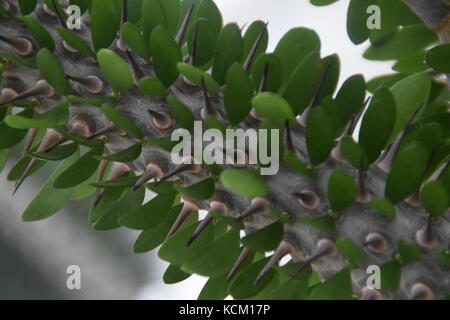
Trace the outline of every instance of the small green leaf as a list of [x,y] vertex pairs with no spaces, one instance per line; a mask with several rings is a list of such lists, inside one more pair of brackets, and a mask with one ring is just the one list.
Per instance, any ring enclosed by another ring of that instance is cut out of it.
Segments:
[[268,41],[269,37],[266,26],[266,23],[260,20],[257,20],[250,24],[245,33],[243,37],[243,53],[241,62],[245,62],[247,60],[249,55],[261,33],[264,32],[261,40],[255,52],[254,57],[257,58],[258,56],[266,51],[268,45]]
[[103,48],[108,48],[115,38],[119,28],[120,24],[120,17],[119,12],[116,1],[106,0],[95,0],[92,2],[91,17],[91,28],[92,42],[96,52]]
[[198,86],[202,86],[202,78],[203,78],[205,85],[207,91],[211,94],[215,94],[220,88],[218,83],[207,73],[200,69],[193,66],[189,64],[180,62],[177,65],[179,72],[190,81]]
[[187,40],[188,50],[192,60],[194,66],[201,66],[207,64],[213,57],[215,53],[217,40],[218,35],[212,25],[208,20],[201,18],[194,23],[190,28],[187,35]]
[[149,42],[144,36],[141,32],[139,24],[135,24],[127,22],[122,25],[121,33],[123,39],[131,50],[147,61],[150,59],[150,53]]
[[174,265],[175,264],[170,264],[167,268],[163,276],[163,279],[164,283],[169,284],[174,284],[182,281],[190,277],[192,275],[181,270],[180,266]]
[[134,185],[138,179],[138,177],[132,176],[131,177],[126,175],[126,176],[111,180],[101,181],[92,183],[89,185],[99,188],[116,189],[122,189],[128,187],[130,187]]
[[[3,139],[0,139],[0,149],[8,149],[14,146],[20,142],[24,138],[28,131],[23,129],[17,129],[9,126],[5,121],[0,121],[0,135]],[[31,117],[33,114],[33,108],[28,108],[16,114],[16,116],[25,117]]]
[[252,99],[252,105],[255,109],[258,115],[264,118],[270,119],[271,121],[275,121],[283,125],[286,120],[293,120],[294,116],[291,107],[287,101],[282,97],[276,94],[268,92],[264,92],[259,94]]
[[77,151],[78,147],[76,143],[68,143],[70,144],[63,145],[52,150],[48,152],[30,152],[25,155],[27,155],[31,157],[43,160],[58,161],[69,157]]
[[163,83],[157,78],[148,77],[144,77],[139,80],[139,82],[138,87],[140,92],[147,95],[160,96],[158,97],[165,98],[167,95],[167,90]]
[[388,291],[396,291],[400,284],[401,272],[401,267],[400,265],[397,261],[393,260],[382,265],[381,268],[381,278],[380,280],[382,289]]
[[331,175],[328,181],[328,198],[332,209],[336,212],[340,212],[344,210],[350,206],[355,202],[357,194],[357,188],[351,176],[347,174],[344,170],[340,169],[335,169]]
[[61,189],[70,188],[78,185],[90,178],[95,171],[96,171],[100,161],[93,156],[101,154],[102,149],[94,149],[86,153],[75,162],[57,177],[54,183],[53,187],[57,189]]
[[10,115],[6,117],[4,121],[11,127],[19,129],[37,128],[38,129],[52,128],[64,126],[68,121],[69,117],[68,102],[64,102],[59,105],[42,114],[38,115],[33,118],[29,118],[25,116],[17,115]]
[[163,4],[162,6],[162,1],[158,0],[144,0],[142,6],[142,32],[145,38],[148,39],[154,29],[158,26],[166,27],[166,19]]
[[348,161],[352,164],[354,168],[365,171],[368,167],[368,161],[367,156],[361,145],[357,143],[350,137],[343,137],[340,142],[340,149],[342,154],[345,158]]
[[53,186],[55,179],[78,158],[78,154],[74,154],[73,156],[63,161],[53,173],[22,214],[22,221],[38,221],[49,217],[61,209],[70,200],[73,190],[71,189],[55,189]]
[[151,34],[151,48],[155,71],[159,79],[168,87],[174,82],[176,81],[179,76],[179,72],[177,68],[177,63],[182,61],[181,53],[179,48],[175,41],[168,32],[167,30],[160,26],[157,26]]
[[378,1],[374,0],[350,0],[350,2],[347,13],[347,32],[350,39],[353,43],[357,45],[362,43],[368,39],[371,33],[371,29],[369,29],[367,25],[369,17],[367,10],[371,5],[376,5]]
[[306,164],[301,161],[295,153],[291,152],[285,151],[283,155],[283,164],[290,169],[306,177],[312,177],[313,172],[312,171]]
[[224,85],[227,73],[227,72],[231,65],[236,62],[240,62],[243,52],[243,41],[241,35],[240,29],[236,24],[232,23],[224,27],[219,35],[217,42],[216,54],[215,54],[212,72],[212,76],[219,84]]
[[215,190],[215,181],[211,178],[207,178],[190,186],[186,187],[180,187],[176,186],[177,189],[183,194],[191,198],[197,199],[200,200],[204,200],[208,199],[214,194]]
[[241,239],[242,243],[246,248],[250,248],[255,250],[264,252],[274,250],[279,244],[282,239],[284,230],[283,223],[279,222],[275,222],[265,227],[253,232]]
[[95,59],[97,58],[96,54],[86,42],[77,35],[69,30],[62,27],[58,27],[57,31],[61,38],[71,47],[76,50],[80,53],[87,56],[91,57]]
[[262,197],[266,195],[269,191],[266,182],[262,176],[261,176],[255,171],[247,169],[227,169],[222,172],[220,176],[220,180],[224,186],[232,191],[247,197]]
[[396,122],[396,102],[391,92],[385,88],[381,88],[375,92],[370,104],[363,117],[359,134],[359,142],[367,154],[369,163],[372,163],[377,160],[381,153],[385,148],[393,130]]
[[448,58],[450,55],[450,44],[442,44],[435,47],[427,51],[425,59],[427,64],[436,70],[441,72],[450,73],[450,63]]
[[316,218],[300,217],[299,222],[312,227],[321,231],[325,233],[331,233],[335,231],[335,222],[333,217],[329,215],[327,215],[320,217]]
[[449,207],[448,195],[445,186],[442,182],[438,181],[433,181],[426,184],[423,188],[420,194],[421,203],[428,212],[435,217],[440,217],[446,212]]
[[18,0],[20,10],[22,15],[27,15],[33,12],[36,6],[37,2],[37,0]]
[[39,70],[42,77],[55,89],[59,92],[64,95],[69,95],[72,91],[69,82],[59,62],[55,56],[47,49],[43,48],[38,52],[37,57],[37,67]]
[[131,72],[127,63],[118,55],[114,52],[108,49],[100,49],[97,54],[97,58],[102,72],[105,76],[114,92],[123,92],[129,90],[133,85],[133,76]]
[[388,176],[387,179],[385,191],[385,196],[394,204],[398,203],[414,192],[421,184],[426,161],[428,157],[427,152],[423,147],[416,145],[411,145],[400,152],[394,162],[391,171]]
[[316,6],[326,6],[331,4],[339,0],[310,0],[311,4],[315,5]]
[[102,108],[102,110],[109,119],[116,125],[120,128],[124,130],[129,134],[133,136],[138,139],[143,139],[144,135],[140,129],[132,122],[118,111],[111,106],[107,104],[103,104],[101,108]]
[[356,245],[353,241],[348,238],[342,237],[341,237],[336,240],[336,246],[340,253],[353,265],[361,265],[364,261],[364,256],[360,249]]
[[371,200],[370,205],[370,206],[380,214],[388,218],[392,219],[396,217],[396,210],[395,206],[388,200],[389,199],[376,197]]
[[174,97],[172,96],[168,96],[167,99],[171,115],[175,118],[177,124],[182,128],[189,130],[193,128],[194,123],[195,119],[191,111],[181,102]]
[[329,156],[334,144],[334,133],[331,121],[327,113],[322,107],[318,106],[313,109],[308,116],[307,120],[306,135],[306,140],[309,158],[312,164],[317,165],[325,161]]
[[15,55],[8,52],[0,52],[0,58],[22,65],[23,65],[29,68],[35,69],[37,68],[36,63],[36,61],[34,57],[32,58],[28,58]]
[[422,256],[420,249],[415,246],[408,241],[408,240],[404,238],[400,238],[398,245],[398,251],[401,257],[407,261],[416,261],[421,260]]
[[269,91],[275,93],[277,93],[280,87],[281,83],[282,68],[280,59],[276,55],[272,54],[262,54],[257,57],[251,68],[251,76],[254,87],[259,89],[263,91]]
[[305,28],[293,28],[286,33],[279,41],[275,49],[274,54],[280,58],[282,65],[282,85],[286,84],[289,79],[298,66],[303,60],[307,56],[313,51],[319,52],[321,47],[320,39],[319,38],[315,31]]
[[141,207],[137,209],[127,213],[121,216],[118,221],[121,225],[134,229],[141,230],[151,228],[155,226],[163,220],[164,216],[168,214],[172,207],[174,200],[174,196],[159,195],[154,198]]
[[97,157],[105,160],[119,162],[129,162],[134,160],[138,158],[141,153],[142,148],[142,144],[138,143],[132,145],[124,150],[117,152],[117,153],[106,156]]
[[226,79],[226,85],[224,93],[224,100],[225,108],[231,124],[236,125],[245,119],[251,110],[251,101],[253,94],[253,86],[247,74],[241,65],[237,63],[235,63],[229,68]]
[[308,297],[308,300],[352,300],[352,290],[351,273],[350,268],[346,267],[340,271],[324,282],[314,287]]
[[31,33],[34,39],[41,49],[42,48],[46,48],[51,51],[54,51],[55,47],[55,44],[53,39],[49,32],[35,19],[31,17],[22,17],[22,20],[25,24],[28,29]]
[[342,112],[343,127],[350,120],[352,116],[360,111],[363,105],[366,93],[366,86],[364,77],[358,74],[352,76],[345,80],[338,92],[336,96],[336,100]]
[[228,294],[228,286],[229,284],[226,279],[226,274],[216,277],[210,277],[204,286],[202,290],[199,295],[197,300],[222,300],[226,298]]

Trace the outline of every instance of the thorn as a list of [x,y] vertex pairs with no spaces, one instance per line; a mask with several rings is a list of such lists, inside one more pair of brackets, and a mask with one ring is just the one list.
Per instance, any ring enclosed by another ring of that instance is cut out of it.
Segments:
[[260,93],[266,91],[267,84],[268,80],[268,76],[269,66],[270,66],[268,62],[266,62],[263,73],[262,78],[260,85],[259,90]]
[[264,27],[259,34],[250,52],[243,65],[244,70],[249,71],[253,62],[254,59],[259,46],[260,46],[263,37],[267,31],[268,22],[267,24],[266,22]]
[[333,257],[337,255],[337,250],[335,244],[330,240],[325,238],[318,241],[315,249],[312,253],[310,257],[305,261],[303,263],[298,270],[294,273],[293,277],[295,277],[299,274],[312,262],[324,256],[328,256]]
[[0,41],[2,41],[9,45],[18,55],[23,56],[27,56],[32,54],[33,52],[33,45],[31,41],[23,37],[13,38],[8,38],[4,36],[0,35]]
[[[110,173],[107,180],[108,181],[114,180],[120,177],[127,172],[131,171],[131,169],[127,164],[118,162],[114,162]],[[94,202],[94,207],[96,207],[100,202],[104,196],[106,194],[107,190],[106,188],[99,188],[97,192],[97,196]]]
[[27,153],[31,148],[39,130],[35,128],[30,128],[28,131],[24,148],[24,153]]
[[420,282],[419,282],[412,284],[411,291],[411,295],[410,300],[432,300],[434,296],[433,292],[430,287]]
[[35,86],[19,94],[14,95],[12,91],[7,91],[7,95],[9,95],[9,99],[4,100],[0,100],[0,105],[4,105],[9,104],[16,101],[35,96],[39,96],[52,97],[55,93],[54,89],[48,85],[48,83],[44,80],[41,80],[37,81]]
[[271,258],[268,262],[263,268],[258,275],[253,283],[254,286],[258,284],[265,276],[275,264],[279,262],[282,258],[288,254],[293,254],[297,251],[292,244],[284,240],[282,240],[278,247],[275,251]]
[[364,244],[371,251],[377,253],[385,253],[387,249],[387,242],[384,236],[378,233],[370,233],[366,236]]
[[358,173],[358,192],[356,201],[361,204],[366,204],[371,201],[372,197],[372,196],[368,191],[365,184],[366,172],[359,168]]
[[252,108],[250,112],[250,116],[254,119],[260,121],[264,119],[260,116],[258,114],[254,108]]
[[98,183],[103,180],[104,176],[105,173],[109,163],[109,161],[102,159],[99,164],[97,171],[97,172],[96,182]]
[[416,191],[405,199],[404,202],[413,207],[419,207],[421,203],[420,200],[420,186]]
[[210,205],[210,209],[207,215],[201,222],[197,227],[190,238],[187,243],[187,246],[189,246],[213,220],[214,216],[212,215],[212,211],[217,211],[224,215],[228,212],[228,208],[227,207],[224,203],[217,201],[212,201]]
[[[201,171],[201,166],[197,164],[193,164],[192,162],[193,162],[191,157],[187,157],[181,161],[183,162],[183,163],[179,165],[160,179],[157,183],[158,184],[163,182],[180,173],[187,171],[194,173],[197,173]],[[185,162],[189,161],[189,163]]]
[[97,94],[101,92],[103,90],[104,86],[103,81],[98,77],[94,75],[88,75],[87,77],[83,77],[67,76],[67,78],[82,85],[89,93],[93,94]]
[[87,122],[83,120],[79,119],[75,119],[74,121],[73,119],[71,130],[70,128],[69,133],[77,136],[84,137],[90,137],[92,134],[89,126]]
[[64,49],[71,53],[77,53],[78,51],[67,43],[67,42],[63,40],[63,43],[62,41]]
[[372,289],[368,287],[364,287],[362,290],[362,294],[361,295],[360,300],[383,300],[383,296],[380,291],[376,289]]
[[[45,152],[49,146],[60,138],[61,136],[59,133],[52,129],[47,129],[46,133],[39,146],[37,150],[37,152]],[[16,183],[12,194],[14,195],[18,190],[30,173],[36,164],[38,160],[35,158],[31,158],[31,159],[28,165],[24,171],[21,177]]]
[[292,139],[291,129],[288,120],[286,120],[285,125],[284,144],[285,145],[287,150],[293,153],[297,153],[296,152]]
[[143,72],[140,68],[136,61],[133,57],[130,50],[125,50],[125,52],[130,63],[132,67],[134,78],[135,85],[138,85],[139,81],[139,79],[143,78],[145,76]]
[[178,46],[180,46],[183,39],[186,33],[194,8],[194,6],[196,5],[192,4],[185,16],[176,35],[175,40]]
[[133,191],[136,191],[146,183],[152,179],[161,177],[163,176],[163,172],[161,168],[155,163],[151,162],[147,165],[146,169],[142,175],[138,180],[133,187]]
[[208,94],[204,78],[202,75],[201,80],[201,84],[205,102],[205,106],[206,107],[202,108],[201,113],[202,119],[205,119],[208,115],[217,119],[221,119],[221,115],[220,114],[214,107],[211,103],[210,98]]
[[269,203],[265,198],[257,197],[258,198],[253,198],[251,201],[251,205],[239,216],[236,219],[240,221],[241,220],[245,219],[255,214],[261,214],[265,212]]
[[415,236],[416,242],[422,247],[426,249],[433,249],[437,247],[438,243],[437,239],[432,231],[432,215],[428,215],[428,219],[425,227],[416,231]]
[[1,101],[5,101],[13,99],[18,95],[16,91],[11,88],[3,88],[0,92],[0,106],[2,103]]
[[48,5],[44,3],[42,9],[43,7],[43,11],[47,14],[53,17],[56,17],[56,13],[47,6]]
[[253,252],[252,249],[245,247],[244,246],[238,258],[231,269],[227,276],[226,281],[230,281],[234,276],[236,274],[240,267],[247,259],[251,254]]
[[182,209],[176,220],[167,234],[165,238],[166,239],[167,239],[177,231],[182,224],[188,217],[192,212],[199,210],[199,207],[194,203],[188,200],[184,200],[184,204]]
[[171,129],[174,125],[174,121],[170,115],[166,112],[163,111],[161,112],[150,110],[148,110],[152,117],[152,121],[156,129],[163,131]]
[[86,138],[89,140],[91,140],[98,137],[104,135],[113,134],[117,134],[122,131],[115,125],[111,125],[107,127],[106,127],[95,132]]
[[389,173],[391,169],[394,160],[401,145],[404,136],[419,112],[425,104],[423,102],[415,111],[408,121],[405,125],[403,129],[394,141],[394,143],[384,152],[380,158],[376,163],[379,168],[384,172]]
[[321,203],[320,199],[315,192],[314,192],[310,190],[301,190],[303,191],[294,192],[293,195],[297,197],[301,205],[308,209],[313,210],[317,208],[320,204]]
[[58,9],[58,4],[57,6],[56,0],[51,0],[54,8],[55,9],[54,11],[60,23],[63,28],[68,29],[64,18],[62,16]]
[[194,38],[193,37],[192,48],[192,52],[190,58],[190,63],[195,66],[196,64],[197,45],[198,37],[198,23],[195,23]]

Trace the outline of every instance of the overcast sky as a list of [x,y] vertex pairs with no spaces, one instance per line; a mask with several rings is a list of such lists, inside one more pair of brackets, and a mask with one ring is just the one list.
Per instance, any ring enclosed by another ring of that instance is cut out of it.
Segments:
[[[241,26],[247,23],[248,25],[255,20],[262,20],[268,22],[270,43],[269,50],[273,50],[279,40],[289,29],[300,26],[314,29],[320,37],[322,44],[322,56],[337,53],[341,60],[341,74],[340,79],[341,83],[351,75],[359,73],[364,75],[367,80],[375,76],[391,72],[390,67],[393,63],[385,62],[373,62],[363,59],[362,55],[368,44],[366,43],[356,46],[351,43],[346,34],[346,13],[349,0],[341,0],[327,7],[313,7],[308,0],[215,0],[223,14],[225,23],[236,22]],[[168,264],[157,258],[156,251],[147,255],[158,260],[154,277],[155,281],[138,293],[137,298],[150,299],[196,299],[207,279],[195,275],[180,283],[172,285],[163,284],[162,277]]]

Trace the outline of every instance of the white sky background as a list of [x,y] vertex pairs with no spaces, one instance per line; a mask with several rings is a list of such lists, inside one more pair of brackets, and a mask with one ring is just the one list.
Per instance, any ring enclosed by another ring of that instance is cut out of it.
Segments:
[[[340,83],[350,76],[359,73],[364,75],[367,81],[376,76],[392,72],[389,67],[393,64],[389,62],[374,62],[363,59],[362,54],[368,46],[367,42],[358,46],[353,45],[346,34],[346,14],[349,0],[341,0],[327,7],[316,7],[311,5],[308,0],[215,0],[223,15],[224,23],[236,22],[241,26],[247,23],[247,27],[254,20],[262,20],[268,22],[270,44],[269,51],[274,49],[278,41],[289,29],[300,26],[314,29],[320,37],[322,44],[322,56],[337,53],[341,60],[341,68]],[[168,264],[156,257],[156,249],[148,256],[156,260],[153,276],[155,280],[135,297],[141,299],[196,299],[202,288],[207,278],[194,275],[180,283],[171,285],[163,284],[162,277]]]

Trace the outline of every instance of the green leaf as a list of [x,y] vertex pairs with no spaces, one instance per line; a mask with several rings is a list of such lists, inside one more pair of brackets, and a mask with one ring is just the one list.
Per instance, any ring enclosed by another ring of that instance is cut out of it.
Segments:
[[420,195],[420,199],[423,206],[432,216],[436,217],[440,217],[446,212],[449,207],[449,203],[447,191],[444,184],[439,181],[433,181],[426,184],[421,191]]
[[208,199],[213,196],[213,195],[215,191],[215,181],[211,178],[207,178],[187,187],[180,187],[176,185],[176,189],[177,189],[183,194],[191,198],[197,199],[200,200],[204,200]]
[[215,53],[217,40],[218,35],[212,25],[208,20],[204,19],[199,19],[189,28],[187,36],[187,40],[188,50],[192,60],[194,66],[201,66],[207,64],[213,57]]
[[237,63],[235,63],[229,68],[226,79],[226,85],[224,93],[224,100],[225,108],[231,124],[236,125],[245,119],[251,110],[251,101],[253,94],[253,86],[247,74],[241,65]]
[[419,248],[416,247],[412,244],[406,239],[404,238],[400,238],[398,245],[398,251],[401,257],[407,261],[418,261],[422,259],[422,254]]
[[39,70],[42,77],[56,90],[60,93],[64,95],[71,94],[72,90],[70,86],[69,82],[59,62],[55,56],[47,49],[43,48],[38,52],[37,57],[37,67]]
[[23,65],[29,68],[35,69],[37,68],[35,58],[28,58],[22,57],[12,54],[8,52],[0,52],[0,58],[6,59],[7,60],[18,64]]
[[259,229],[249,234],[241,239],[242,243],[246,248],[250,248],[256,251],[262,251],[262,252],[274,250],[279,244],[283,237],[284,227],[282,222],[275,222],[265,227],[260,229]]
[[364,261],[364,255],[358,247],[353,241],[348,238],[344,237],[341,237],[336,240],[336,246],[340,253],[353,265],[361,265]]
[[167,30],[160,26],[157,26],[152,32],[150,41],[153,60],[155,71],[159,79],[168,87],[177,80],[179,73],[177,67],[177,63],[182,61],[181,53],[179,48],[175,41],[168,32]]
[[238,26],[234,23],[227,25],[222,29],[217,41],[217,46],[212,71],[212,76],[219,84],[224,85],[227,73],[227,72],[231,65],[236,62],[240,62],[243,52],[243,42],[240,30]]
[[427,152],[423,147],[416,145],[411,145],[400,152],[394,162],[391,171],[388,176],[387,179],[385,191],[385,196],[394,204],[399,202],[417,190],[421,183],[426,162],[428,157]]
[[100,219],[112,209],[123,193],[126,187],[117,187],[108,189],[104,196],[101,202],[95,206],[94,205],[95,197],[93,198],[92,203],[89,214],[89,223],[93,224],[97,223]]
[[127,63],[118,55],[114,52],[108,49],[100,49],[97,54],[97,58],[102,72],[105,76],[114,92],[123,92],[129,90],[133,85],[133,76],[131,72]]
[[103,149],[94,149],[86,153],[75,162],[63,172],[56,178],[53,187],[56,189],[64,189],[73,187],[78,185],[82,183],[91,177],[96,171],[98,167],[100,161],[93,156],[100,155]]
[[396,102],[391,92],[387,88],[382,88],[375,92],[370,104],[363,117],[359,134],[359,143],[364,149],[368,157],[369,163],[372,163],[379,158],[380,154],[385,148],[393,130],[396,122]]
[[380,214],[388,218],[392,219],[396,217],[396,210],[395,206],[388,200],[389,199],[376,197],[371,200],[370,205],[370,206]]
[[291,152],[285,151],[283,155],[283,164],[290,169],[304,176],[308,177],[312,177],[312,170],[304,163],[300,160],[296,154]]
[[269,92],[263,92],[254,97],[251,102],[252,105],[255,109],[258,115],[276,122],[282,125],[284,124],[286,120],[293,120],[295,117],[289,104],[284,98],[279,95]]
[[424,74],[414,74],[398,82],[392,86],[391,90],[395,98],[397,107],[397,120],[389,142],[392,143],[397,135],[400,133],[408,121],[414,113],[421,105],[426,103],[429,97],[431,86],[430,76]]
[[435,47],[427,51],[425,58],[427,64],[436,70],[441,72],[450,73],[450,63],[448,58],[450,55],[450,44],[442,44]]
[[354,168],[365,171],[368,167],[368,161],[367,156],[361,145],[357,143],[350,137],[343,137],[340,142],[340,149],[342,154],[345,158],[348,161],[352,164]]
[[229,272],[239,255],[239,230],[232,229],[211,244],[199,254],[182,265],[182,270],[206,276],[215,277],[222,275]]
[[[18,160],[8,173],[7,178],[8,181],[18,181],[21,177],[29,164],[31,160],[31,158],[27,156],[23,156],[19,161]],[[46,161],[42,161],[38,160],[36,164],[29,174],[28,177],[29,177],[36,172],[46,164]],[[33,148],[33,150],[35,149],[37,148]]]
[[223,22],[222,21],[222,16],[220,11],[214,1],[210,0],[201,0],[196,13],[196,18],[199,19],[204,18],[211,22],[213,28],[217,34],[219,33],[222,27]]
[[329,156],[334,144],[334,132],[331,121],[325,110],[319,106],[312,109],[307,118],[306,137],[307,149],[310,160],[312,164],[317,165],[325,161]]
[[118,222],[122,225],[133,229],[142,230],[154,227],[163,220],[164,216],[168,214],[172,207],[174,200],[174,196],[162,195],[158,195],[141,207],[125,214],[119,218]]
[[331,175],[328,181],[328,199],[330,203],[332,209],[336,212],[340,212],[344,210],[350,206],[355,202],[357,194],[357,188],[352,177],[343,170],[341,169],[335,169]]
[[256,262],[245,268],[239,273],[237,275],[231,283],[231,285],[229,289],[229,293],[236,299],[244,299],[252,297],[256,295],[264,289],[272,280],[276,274],[275,270],[272,268],[260,282],[256,285],[253,284],[257,276],[270,259],[270,257],[267,257]]
[[[257,88],[262,89],[262,91],[269,91],[277,94],[281,84],[281,78],[282,72],[280,59],[274,54],[262,54],[256,58],[251,68],[251,76],[254,87]],[[262,87],[263,83],[265,85]]]
[[42,48],[46,48],[51,51],[54,51],[55,47],[55,44],[53,39],[49,32],[35,19],[31,17],[22,17],[22,20],[25,24],[28,29],[31,33],[34,39],[41,49]]
[[177,64],[177,68],[181,74],[194,84],[198,86],[202,86],[202,77],[204,81],[206,89],[210,94],[215,94],[220,88],[218,83],[207,73],[200,69],[193,66],[189,64],[181,62]]
[[69,157],[77,151],[78,147],[76,143],[68,143],[70,144],[63,145],[52,150],[48,152],[30,152],[25,155],[27,155],[31,157],[43,160],[58,161]]
[[226,280],[226,274],[216,277],[210,277],[204,286],[202,290],[199,295],[197,300],[222,300],[226,298],[228,294],[228,283]]
[[166,19],[163,4],[162,6],[162,1],[158,0],[144,0],[142,6],[142,32],[144,37],[148,39],[153,30],[158,26],[166,27]]
[[431,122],[424,125],[418,132],[416,140],[424,145],[430,153],[434,152],[436,150],[440,147],[445,139],[444,134],[445,136],[444,130],[441,124],[435,122]]
[[180,20],[181,6],[181,4],[179,0],[162,0],[161,3],[164,10],[165,20],[165,26],[168,31],[173,35],[177,32]]
[[320,217],[316,218],[300,217],[299,222],[312,227],[321,231],[325,233],[331,233],[335,231],[335,225],[334,218],[329,215],[327,215]]
[[275,49],[274,54],[280,58],[282,65],[282,85],[286,84],[297,67],[302,62],[304,58],[312,52],[315,51],[319,52],[321,47],[320,39],[319,38],[315,31],[305,28],[293,28],[286,33],[279,41]]
[[6,117],[4,121],[11,127],[19,129],[37,128],[38,129],[52,128],[64,126],[69,120],[69,116],[68,103],[64,102],[59,105],[42,114],[38,115],[33,118],[29,118],[25,116],[17,115],[10,115]]
[[342,111],[342,127],[350,120],[352,116],[360,111],[363,105],[366,93],[366,86],[364,77],[358,74],[352,76],[345,80],[338,92],[336,96],[336,101]]
[[367,25],[369,17],[367,10],[369,6],[378,4],[376,0],[350,0],[350,2],[347,13],[347,32],[350,39],[354,44],[361,44],[369,38],[371,31]]
[[63,161],[53,173],[22,214],[22,221],[36,221],[48,218],[64,207],[66,203],[70,200],[73,190],[71,189],[55,189],[53,186],[55,179],[73,163],[78,159],[78,154],[74,154],[73,156]]
[[380,46],[372,46],[367,49],[364,54],[364,58],[371,60],[389,60],[398,59],[416,52],[425,48],[438,40],[436,33],[424,25],[408,25],[400,29],[388,40]]
[[163,276],[163,279],[164,283],[169,284],[174,284],[182,281],[190,277],[192,275],[190,274],[185,272],[180,269],[180,266],[174,265],[175,264],[170,264],[167,268]]
[[195,119],[191,111],[181,102],[174,97],[172,96],[168,96],[167,99],[169,107],[170,113],[175,119],[177,124],[182,128],[189,130],[193,128],[194,123]]
[[120,128],[124,130],[129,134],[133,136],[138,139],[141,139],[145,136],[142,132],[134,123],[124,116],[118,111],[111,106],[107,104],[103,104],[101,108],[102,108],[102,110],[109,119],[116,125]]
[[332,96],[336,90],[339,79],[340,71],[340,60],[337,54],[326,56],[326,57],[322,59],[322,72],[323,74],[320,86],[320,90],[318,91],[317,96],[314,100],[318,103],[322,102],[322,100],[328,96]]
[[138,143],[136,143],[125,149],[114,154],[113,154],[106,156],[101,156],[97,157],[105,160],[119,162],[129,162],[134,160],[138,158],[141,153],[142,149],[142,144]]
[[322,64],[318,51],[313,51],[304,58],[294,70],[291,76],[286,83],[286,86],[282,89],[281,93],[285,99],[289,102],[295,115],[300,114],[304,111],[311,102],[317,90],[321,76]]
[[252,198],[255,197],[262,197],[266,195],[269,191],[266,182],[262,176],[261,176],[255,171],[248,169],[229,169],[222,171],[220,176],[220,180],[225,187],[230,190],[241,195]]
[[352,300],[352,292],[351,273],[350,268],[346,267],[340,271],[324,282],[314,287],[308,297],[308,300]]
[[22,15],[27,15],[33,12],[36,6],[37,2],[37,0],[18,0],[20,10]]
[[158,97],[165,98],[167,95],[167,90],[163,83],[157,78],[148,77],[144,77],[139,80],[139,82],[138,87],[140,92],[147,95],[160,96]]
[[424,57],[425,53],[421,51],[412,55],[408,55],[407,57],[400,59],[393,65],[392,69],[397,72],[407,74],[411,74],[425,71],[429,68],[425,62],[424,61]]
[[92,2],[91,17],[91,29],[92,41],[94,48],[96,52],[103,48],[108,48],[115,38],[119,28],[120,24],[120,18],[119,11],[116,5],[117,1],[105,0],[95,0]]
[[315,5],[316,6],[326,6],[331,4],[339,0],[310,0],[311,4]]
[[370,93],[374,93],[375,91],[381,87],[384,87],[389,88],[396,83],[401,80],[407,77],[407,75],[401,74],[395,73],[397,74],[389,74],[376,77],[370,80],[367,84],[367,89]]
[[69,30],[62,27],[58,27],[57,29],[58,33],[63,40],[71,47],[76,50],[80,53],[87,56],[91,57],[95,59],[97,58],[96,54],[86,42],[77,35]]
[[91,187],[92,186],[99,188],[116,189],[116,188],[121,189],[128,187],[130,187],[134,185],[138,179],[138,177],[125,175],[124,177],[117,178],[117,179],[102,181],[91,183]]
[[393,260],[382,265],[380,269],[381,271],[381,278],[380,280],[381,284],[381,288],[386,291],[396,291],[400,284],[401,272],[401,267],[399,263],[397,261]]
[[257,20],[250,24],[245,33],[243,37],[243,49],[242,62],[246,61],[252,49],[256,43],[256,41],[262,32],[264,32],[261,40],[255,52],[254,57],[257,58],[260,54],[264,53],[267,48],[269,36],[266,27],[266,23],[260,20]]
[[[28,131],[29,130],[19,129],[13,128],[6,124],[5,121],[0,121],[0,135],[3,139],[0,139],[0,149],[8,149],[14,146],[20,142],[24,138]],[[33,114],[33,108],[28,108],[16,114],[16,116],[25,117],[31,117]]]
[[131,23],[127,22],[122,25],[121,33],[123,39],[131,50],[147,61],[150,60],[150,53],[149,42],[144,36],[141,32],[140,25]]

